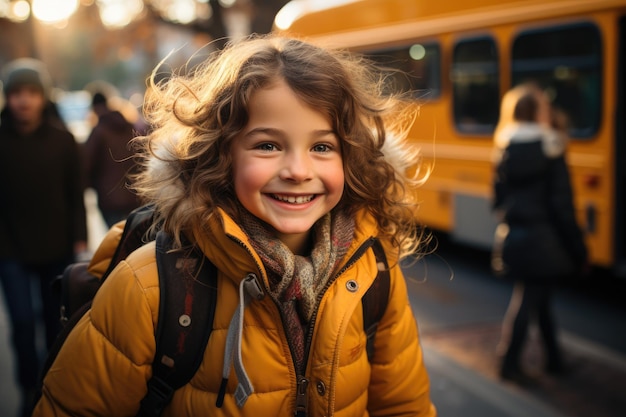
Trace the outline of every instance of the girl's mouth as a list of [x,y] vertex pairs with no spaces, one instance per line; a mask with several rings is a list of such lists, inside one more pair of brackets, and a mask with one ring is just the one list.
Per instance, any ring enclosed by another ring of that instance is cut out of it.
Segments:
[[316,195],[298,196],[285,196],[276,194],[272,194],[272,198],[273,198],[279,201],[288,203],[293,204],[300,204],[307,203],[314,199]]

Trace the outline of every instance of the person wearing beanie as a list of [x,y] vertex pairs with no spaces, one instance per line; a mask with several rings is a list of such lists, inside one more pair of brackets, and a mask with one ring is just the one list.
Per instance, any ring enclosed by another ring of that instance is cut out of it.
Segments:
[[128,189],[128,177],[137,169],[129,143],[135,135],[134,127],[120,112],[109,107],[107,96],[98,91],[93,94],[92,101],[92,109],[98,118],[98,122],[89,135],[83,147],[83,156],[87,186],[94,189],[98,197],[98,207],[106,223],[110,227],[127,217],[129,213],[140,205],[140,201],[136,194]]
[[25,85],[36,87],[41,90],[45,97],[49,98],[51,87],[51,78],[46,68],[43,63],[35,59],[29,58],[21,58],[13,61],[6,65],[4,72],[5,76],[3,81],[5,94],[17,89]]
[[[44,325],[46,347],[51,346],[59,330],[59,302],[52,292],[50,284],[78,254],[86,251],[87,227],[81,173],[79,146],[70,132],[62,124],[50,98],[51,79],[43,63],[27,57],[8,63],[3,69],[2,78],[5,103],[0,115],[0,279],[10,320],[12,345],[16,359],[16,376],[22,395],[21,416],[29,416],[41,366],[37,329],[41,320]],[[36,283],[42,306],[41,311],[34,308],[33,279]]]

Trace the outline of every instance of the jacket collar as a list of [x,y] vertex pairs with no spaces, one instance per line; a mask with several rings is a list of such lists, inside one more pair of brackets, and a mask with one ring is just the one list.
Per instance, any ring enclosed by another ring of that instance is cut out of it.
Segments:
[[541,142],[543,152],[547,157],[554,158],[560,156],[564,153],[566,146],[566,140],[565,135],[559,134],[556,130],[544,127],[536,123],[525,122],[523,123],[516,123],[506,127],[499,132],[495,139],[495,144],[497,148],[504,149],[512,144],[519,144],[535,142]]
[[[261,260],[252,247],[245,233],[232,217],[225,213],[222,209],[218,209],[209,219],[203,234],[194,230],[194,239],[207,258],[219,269],[235,279],[237,284],[250,272],[257,273],[267,284],[267,276]],[[377,227],[373,217],[365,211],[360,211],[355,217],[355,236],[346,255],[342,261],[342,265],[370,238],[377,235]]]

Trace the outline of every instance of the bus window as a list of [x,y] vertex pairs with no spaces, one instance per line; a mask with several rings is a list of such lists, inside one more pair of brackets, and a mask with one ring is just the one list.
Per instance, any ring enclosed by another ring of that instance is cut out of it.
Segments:
[[553,100],[553,104],[567,114],[572,137],[588,137],[594,134],[599,127],[601,107],[601,42],[600,35],[596,27],[590,24],[579,24],[579,25],[555,27],[523,32],[514,40],[512,51],[512,81],[514,85],[531,80],[544,87]]
[[432,43],[414,43],[397,48],[366,52],[366,56],[389,70],[388,83],[386,87],[388,91],[413,92],[416,99],[430,100],[439,96],[440,92],[440,49],[438,44]]
[[498,80],[499,76],[497,51],[495,43],[492,39],[486,38],[464,40],[457,43],[454,48],[451,77],[453,93],[453,103],[454,119],[456,127],[460,132],[482,134],[491,133],[497,124],[499,100]]

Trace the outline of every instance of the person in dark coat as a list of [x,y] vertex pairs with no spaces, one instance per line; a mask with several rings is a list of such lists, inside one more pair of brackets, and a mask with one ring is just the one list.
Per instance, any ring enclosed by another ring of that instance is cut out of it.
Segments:
[[95,92],[92,99],[92,108],[99,120],[90,134],[84,146],[84,158],[87,182],[87,186],[92,188],[96,191],[98,198],[98,206],[105,221],[109,228],[118,222],[126,218],[131,211],[140,205],[139,197],[128,189],[128,175],[132,174],[136,165],[129,142],[135,135],[134,127],[120,112],[109,108],[106,96],[99,92]]
[[523,84],[508,91],[502,99],[500,119],[494,137],[496,154],[493,206],[500,221],[496,233],[492,260],[494,271],[516,282],[503,325],[500,349],[503,356],[500,372],[501,378],[527,384],[533,380],[522,369],[520,358],[525,343],[531,316],[537,316],[545,353],[545,370],[556,375],[564,371],[563,356],[558,341],[555,322],[551,310],[551,301],[555,285],[561,280],[576,275],[587,263],[587,252],[582,232],[576,221],[571,184],[565,157],[567,135],[551,126],[553,111],[545,94],[535,84]]
[[[49,98],[51,83],[50,78],[43,64],[37,60],[22,58],[9,63],[4,69],[3,86],[6,102],[0,116],[0,278],[11,324],[11,341],[17,361],[17,379],[22,392],[22,415],[30,415],[29,399],[34,393],[40,369],[40,353],[37,348],[36,331],[38,321],[44,319],[46,346],[51,346],[59,330],[59,302],[50,289],[51,283],[75,257],[87,250],[87,227],[81,173],[79,148],[74,138],[61,122]],[[37,297],[41,300],[43,317],[38,317],[34,301]],[[33,278],[39,290],[39,297],[31,292]]]

